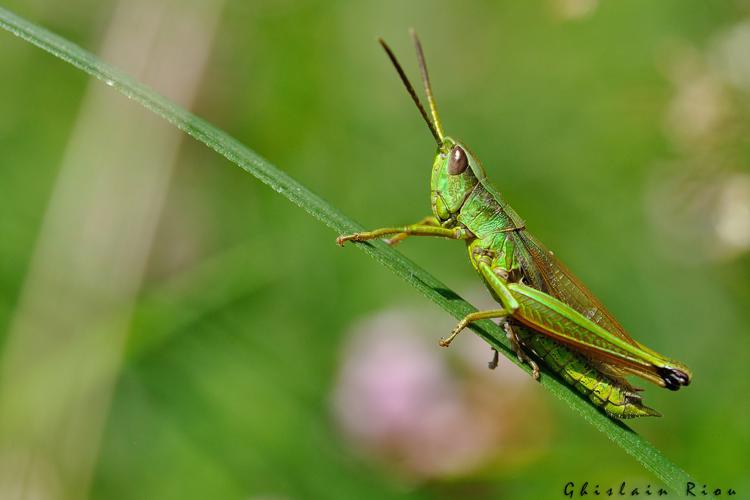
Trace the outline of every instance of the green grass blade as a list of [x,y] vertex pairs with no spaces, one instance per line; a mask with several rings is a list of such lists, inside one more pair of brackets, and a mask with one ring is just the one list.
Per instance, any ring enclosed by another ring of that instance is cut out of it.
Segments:
[[[97,78],[165,119],[251,174],[325,224],[339,234],[363,230],[359,225],[263,158],[224,132],[172,102],[76,45],[0,7],[0,26],[8,31]],[[683,492],[687,481],[693,481],[688,474],[669,460],[655,447],[621,422],[612,420],[547,371],[540,384],[569,406],[585,420],[605,435],[649,470],[669,488],[677,492]],[[406,281],[458,320],[476,309],[419,266],[385,244],[377,243],[356,244],[362,250]],[[485,321],[471,327],[474,331],[521,368],[528,371],[528,367],[519,363],[507,344],[504,332],[492,322]],[[336,251],[332,233],[332,251]]]

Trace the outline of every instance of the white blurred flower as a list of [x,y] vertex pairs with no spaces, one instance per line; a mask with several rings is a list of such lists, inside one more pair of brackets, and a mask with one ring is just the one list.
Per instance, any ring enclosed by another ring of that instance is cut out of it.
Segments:
[[727,251],[747,251],[750,247],[750,174],[741,173],[732,176],[725,181],[720,194],[717,208],[715,228],[718,237],[725,246]]
[[733,26],[717,37],[712,55],[713,62],[726,80],[735,87],[746,92],[750,91],[750,60],[747,56],[750,51],[750,21],[744,21]]
[[681,149],[694,149],[702,143],[709,142],[725,118],[729,107],[729,99],[724,84],[718,75],[702,59],[701,55],[688,46],[673,47],[667,63],[666,72],[674,86],[674,95],[668,107],[665,119],[665,131]]
[[559,17],[565,20],[570,20],[581,19],[592,15],[595,10],[598,6],[598,0],[552,0],[553,7]]
[[[750,190],[744,151],[750,124],[745,112],[747,108],[747,93],[750,89],[750,63],[745,55],[750,49],[750,22],[742,21],[717,34],[706,50],[702,51],[685,43],[671,43],[665,52],[664,63],[665,72],[674,85],[674,95],[668,106],[665,118],[665,132],[682,156],[671,163],[671,167],[657,169],[647,202],[652,220],[668,245],[671,258],[682,258],[698,266],[706,260],[727,259],[750,250]],[[689,253],[678,248],[691,248]]]

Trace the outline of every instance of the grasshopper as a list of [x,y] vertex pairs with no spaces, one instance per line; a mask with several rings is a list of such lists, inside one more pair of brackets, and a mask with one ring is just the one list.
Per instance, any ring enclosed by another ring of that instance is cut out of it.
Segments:
[[[625,418],[660,415],[657,411],[644,405],[638,389],[630,385],[624,376],[635,375],[664,388],[676,390],[691,383],[691,371],[684,365],[659,354],[634,340],[584,284],[558,259],[527,231],[525,223],[491,184],[479,160],[463,142],[445,135],[438,115],[421,44],[416,33],[411,31],[432,120],[428,115],[417,94],[391,49],[383,40],[378,39],[437,143],[431,176],[431,215],[414,224],[400,227],[388,227],[337,237],[339,246],[348,241],[358,242],[389,237],[387,243],[394,245],[410,236],[429,236],[465,241],[470,261],[500,308],[469,313],[439,345],[447,347],[463,329],[478,320],[499,318],[512,348],[521,362],[529,363],[534,379],[539,379],[538,359],[544,363],[582,394],[612,417]],[[497,366],[498,354],[495,350],[490,368]]]

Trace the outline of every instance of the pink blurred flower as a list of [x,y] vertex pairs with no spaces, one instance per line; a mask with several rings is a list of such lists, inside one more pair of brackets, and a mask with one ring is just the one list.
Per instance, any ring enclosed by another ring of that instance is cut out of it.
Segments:
[[[354,327],[344,351],[342,365],[334,396],[334,413],[344,432],[361,451],[397,468],[400,472],[419,477],[434,477],[466,474],[484,464],[501,450],[515,420],[502,417],[509,408],[509,398],[516,398],[523,387],[529,387],[529,377],[508,363],[502,363],[512,375],[505,377],[486,368],[491,352],[485,343],[469,333],[461,336],[451,351],[461,354],[458,363],[469,361],[468,366],[477,366],[482,372],[464,371],[463,378],[449,369],[444,351],[437,347],[437,335],[432,339],[420,333],[420,326],[416,314],[385,312]],[[486,381],[489,376],[500,381],[500,386]]]

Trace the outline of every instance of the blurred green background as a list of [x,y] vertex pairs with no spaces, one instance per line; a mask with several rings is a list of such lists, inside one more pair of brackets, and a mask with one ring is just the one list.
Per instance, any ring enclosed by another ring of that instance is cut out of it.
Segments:
[[[490,350],[468,334],[447,351],[436,346],[455,321],[354,247],[336,248],[335,234],[246,173],[68,65],[4,32],[0,34],[0,329],[2,336],[0,495],[4,498],[559,498],[566,482],[659,487],[656,478],[505,361],[496,373],[485,370]],[[579,275],[639,340],[691,366],[695,383],[677,394],[647,386],[645,401],[665,415],[631,424],[679,465],[710,486],[749,493],[750,427],[748,423],[750,288],[750,6],[749,2],[548,0],[540,2],[322,2],[5,0],[6,7],[91,50],[173,97],[246,144],[368,228],[415,221],[429,212],[428,183],[434,144],[374,38],[388,39],[414,81],[419,74],[406,29],[415,27],[421,36],[446,132],[467,142],[529,228]],[[477,305],[488,303],[459,243],[411,240],[400,249]]]

